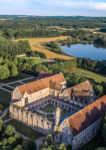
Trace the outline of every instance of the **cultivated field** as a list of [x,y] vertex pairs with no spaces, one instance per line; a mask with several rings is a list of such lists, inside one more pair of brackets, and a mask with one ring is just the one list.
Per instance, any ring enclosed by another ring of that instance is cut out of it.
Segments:
[[32,50],[35,51],[35,50],[39,52],[43,52],[42,53],[46,54],[47,58],[55,59],[56,58],[67,60],[71,60],[74,59],[74,58],[70,56],[71,57],[68,56],[60,55],[50,51],[46,49],[46,47],[42,45],[42,43],[51,42],[52,41],[63,40],[67,39],[67,36],[61,36],[61,37],[47,38],[32,38],[18,39],[21,40],[28,40],[30,44]]

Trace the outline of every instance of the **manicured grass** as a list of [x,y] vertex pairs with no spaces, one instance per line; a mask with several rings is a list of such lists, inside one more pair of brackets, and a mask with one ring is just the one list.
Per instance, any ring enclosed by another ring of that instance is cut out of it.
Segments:
[[93,78],[95,81],[100,82],[105,81],[106,83],[106,76],[100,75],[87,70],[78,68],[77,71],[78,76],[79,75],[86,76],[88,78]]
[[61,117],[65,117],[68,113],[69,115],[69,112],[65,110],[62,110],[61,113]]
[[41,108],[41,110],[48,113],[49,112],[55,112],[56,110],[56,108],[52,105],[50,105],[52,104],[48,105],[43,108]]
[[18,82],[14,83],[9,85],[14,87],[18,86],[23,84],[19,82]]
[[17,121],[13,120],[12,120],[7,123],[5,124],[7,125],[11,124],[12,125],[15,127],[16,131],[34,140],[35,140],[42,137],[43,135],[40,133],[30,128],[25,125],[24,125],[21,123]]
[[99,135],[96,136],[90,141],[82,147],[77,150],[94,150],[98,147],[100,147],[99,144],[100,139],[99,141]]
[[29,75],[21,73],[19,73],[19,75],[13,78],[9,78],[2,81],[0,80],[1,83],[8,83],[12,82],[23,79],[30,77]]
[[[55,41],[59,40],[63,40],[67,39],[67,36],[60,36],[60,37],[46,38],[34,38],[20,39],[18,40],[28,40],[30,44],[32,50],[35,51],[36,49],[36,51],[44,53],[47,57],[48,58],[55,59],[56,58],[66,60],[70,60],[74,59],[74,58],[70,56],[60,55],[50,51],[44,46],[41,44],[43,43]],[[18,41],[17,39],[16,41]]]
[[0,104],[1,104],[5,107],[7,107],[9,104],[11,100],[11,94],[7,92],[0,89]]
[[11,118],[10,117],[9,110],[8,112],[4,118],[2,119],[3,121]]
[[23,81],[25,84],[31,82],[38,80],[35,78],[31,79],[30,79]]
[[4,88],[8,90],[13,91],[13,89],[9,87],[5,86],[1,86]]

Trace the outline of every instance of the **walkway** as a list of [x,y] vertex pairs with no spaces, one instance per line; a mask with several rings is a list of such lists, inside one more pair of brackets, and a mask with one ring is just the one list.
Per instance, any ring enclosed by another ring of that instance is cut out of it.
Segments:
[[5,109],[3,113],[0,117],[0,120],[2,120],[7,114],[9,110],[8,108],[6,109]]
[[[9,83],[5,83],[5,84],[0,83],[0,89],[5,91],[9,93],[13,92],[12,91],[15,87],[14,88],[11,84],[17,83],[24,84],[23,80],[24,81],[27,81],[28,80],[36,78],[33,76],[31,77],[30,77],[23,79],[14,81]],[[11,90],[7,89],[7,88],[11,88],[9,89]],[[8,87],[6,88],[4,87]]]

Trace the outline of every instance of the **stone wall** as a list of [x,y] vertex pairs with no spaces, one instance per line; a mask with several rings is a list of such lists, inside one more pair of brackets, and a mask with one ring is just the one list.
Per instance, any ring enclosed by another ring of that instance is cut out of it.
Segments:
[[84,130],[77,135],[78,136],[73,137],[72,144],[72,148],[75,149],[76,149],[82,146],[91,140],[97,133],[100,128],[100,124],[101,120],[100,119],[98,120]]
[[50,121],[46,119],[48,118],[43,118],[42,116],[38,116],[36,113],[32,113],[32,112],[27,110],[27,109],[16,106],[18,105],[10,104],[9,111],[10,109],[10,114],[11,118],[15,119],[16,120],[21,121],[23,123],[36,130],[36,129],[41,132],[41,133],[46,134],[53,132],[53,123]]

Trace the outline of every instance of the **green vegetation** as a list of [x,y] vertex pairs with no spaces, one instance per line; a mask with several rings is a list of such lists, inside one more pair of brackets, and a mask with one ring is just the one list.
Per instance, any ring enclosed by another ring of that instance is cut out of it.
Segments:
[[14,60],[15,55],[26,53],[29,49],[30,51],[30,46],[28,41],[21,41],[15,42],[7,40],[3,38],[0,38],[0,56],[4,58],[7,58],[11,60],[13,58]]
[[64,51],[62,51],[61,47],[60,49],[60,44],[57,42],[52,42],[43,44],[45,46],[51,51],[52,51],[58,54],[65,55],[66,55]]
[[15,133],[15,128],[11,125],[9,125],[5,127],[2,120],[0,120],[0,150],[36,150],[36,147],[34,142],[30,140],[23,140],[21,136],[16,134]]
[[3,111],[3,107],[0,103],[0,115],[2,115]]
[[43,108],[41,108],[41,110],[48,113],[49,112],[55,112],[56,110],[56,108],[51,104],[48,105]]
[[97,60],[92,60],[89,58],[77,58],[77,67],[92,71],[101,74],[99,73],[106,75],[106,66],[101,62]]
[[11,100],[11,94],[7,92],[5,92],[5,91],[0,89],[0,104],[1,104],[5,107],[7,107],[9,104]]
[[100,83],[104,81],[105,83],[106,81],[106,76],[100,75],[96,73],[83,69],[79,68],[77,68],[76,71],[77,74],[81,76],[85,76],[85,77],[94,79],[96,82]]
[[46,55],[43,53],[35,51],[29,51],[25,53],[27,54],[26,55],[29,57],[35,57],[46,58]]
[[[40,145],[40,150],[69,150],[67,149],[66,148],[64,144],[57,145],[59,146],[54,145],[54,140],[52,135],[48,135],[44,143],[42,143],[41,147]],[[71,146],[70,149],[71,150]]]
[[43,136],[42,134],[28,127],[17,121],[13,120],[10,121],[6,124],[10,125],[15,126],[13,127],[17,130],[16,131],[26,136],[27,137],[31,138],[31,139],[35,140]]

